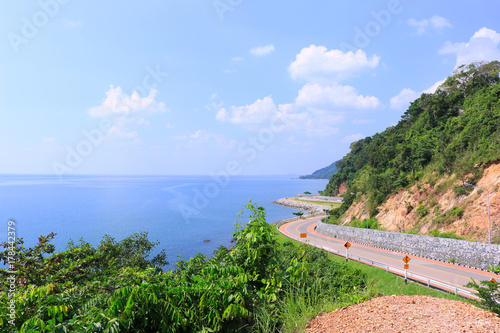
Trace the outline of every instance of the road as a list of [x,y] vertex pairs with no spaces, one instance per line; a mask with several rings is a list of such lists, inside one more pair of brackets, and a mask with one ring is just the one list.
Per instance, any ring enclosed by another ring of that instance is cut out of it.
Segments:
[[[419,257],[408,255],[410,258],[408,274],[409,279],[417,280],[425,284],[430,281],[412,276],[417,275],[450,285],[464,290],[473,291],[463,286],[473,279],[477,281],[490,280],[493,278],[499,282],[500,276],[493,273],[483,271]],[[323,217],[314,217],[286,223],[280,227],[280,231],[286,235],[294,237],[318,247],[325,247],[337,252],[345,257],[346,253],[346,249],[344,246],[346,240],[337,239],[319,234],[314,229],[317,222]],[[408,254],[389,251],[355,243],[349,241],[351,245],[348,251],[349,256],[355,256],[369,259],[362,262],[372,265],[371,261],[376,262],[374,265],[387,269],[385,265],[399,269],[400,271],[390,269],[388,270],[399,275],[404,274],[403,267],[404,263],[402,259]],[[307,238],[300,238],[300,233],[307,233]],[[435,287],[443,287],[436,283],[428,283]],[[464,294],[459,291],[457,292],[463,296],[470,297],[470,295]],[[457,289],[451,288],[452,291]],[[383,265],[377,265],[379,263]]]

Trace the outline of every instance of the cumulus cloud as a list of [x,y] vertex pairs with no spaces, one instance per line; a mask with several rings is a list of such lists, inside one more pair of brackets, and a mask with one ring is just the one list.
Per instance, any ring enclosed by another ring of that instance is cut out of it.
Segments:
[[354,134],[344,137],[341,141],[342,143],[346,143],[349,144],[353,142],[358,141],[364,138],[366,136],[360,133],[356,133],[358,134]]
[[349,51],[345,53],[339,50],[332,50],[328,51],[326,47],[321,46],[312,45],[302,49],[288,68],[289,76],[295,80],[300,79],[312,82],[337,82],[357,76],[368,69],[372,69],[377,67],[381,58],[377,56],[368,57],[364,51],[360,49],[356,53]]
[[432,28],[440,30],[447,28],[451,28],[453,27],[449,21],[445,18],[440,16],[435,15],[430,18],[421,20],[419,21],[413,18],[409,19],[407,23],[411,26],[417,27],[417,31],[416,34],[419,35],[423,34],[426,32],[427,28]]
[[340,110],[345,111],[354,109],[361,110],[375,109],[381,107],[382,105],[378,98],[371,96],[366,96],[360,95],[358,91],[352,86],[342,85],[335,83],[331,85],[324,86],[319,84],[314,84],[308,83],[300,90],[296,100],[296,105],[311,108],[329,110]]
[[390,99],[390,107],[391,109],[400,110],[406,110],[409,106],[411,102],[418,98],[421,94],[411,89],[407,88],[404,88],[399,94],[395,96]]
[[263,56],[273,52],[275,49],[274,45],[273,44],[269,44],[265,46],[261,46],[253,48],[250,51],[251,54],[255,56]]
[[396,110],[405,110],[409,107],[411,102],[415,101],[418,98],[424,93],[429,94],[434,94],[438,89],[445,81],[445,79],[435,82],[431,87],[420,92],[415,91],[409,88],[402,89],[399,94],[395,96],[390,99],[390,108]]
[[345,53],[339,50],[328,50],[325,46],[312,46],[302,49],[287,69],[291,78],[305,80],[305,84],[299,91],[294,101],[286,104],[276,104],[270,95],[243,106],[219,107],[215,117],[218,121],[243,125],[251,129],[260,129],[255,125],[264,125],[272,120],[281,122],[286,130],[296,130],[311,136],[327,136],[339,133],[339,124],[345,121],[349,113],[379,110],[384,107],[378,98],[373,96],[365,96],[358,92],[354,87],[340,84],[340,81],[360,75],[365,71],[377,67],[381,58],[377,56],[368,57],[364,51],[350,52]]
[[272,116],[276,115],[278,109],[271,96],[267,96],[267,97],[260,99],[249,105],[241,106],[232,106],[229,111],[225,108],[221,108],[216,115],[216,119],[220,121],[233,123],[236,124],[258,124],[270,119]]
[[127,116],[142,113],[152,113],[165,112],[166,110],[164,103],[154,101],[157,93],[155,89],[151,89],[147,97],[141,97],[137,92],[133,92],[130,96],[123,92],[121,87],[115,87],[111,86],[110,89],[106,93],[106,98],[100,106],[89,108],[87,111],[91,117],[100,118],[119,116]]
[[494,30],[484,27],[483,27],[472,36],[468,42],[454,43],[447,41],[439,51],[440,54],[456,54],[457,58],[456,67],[464,64],[468,64],[477,61],[491,61],[500,59],[500,51],[499,47],[500,41],[500,34]]
[[430,94],[432,94],[436,92],[440,86],[444,83],[446,79],[444,79],[439,81],[438,81],[429,88],[423,91],[423,93]]

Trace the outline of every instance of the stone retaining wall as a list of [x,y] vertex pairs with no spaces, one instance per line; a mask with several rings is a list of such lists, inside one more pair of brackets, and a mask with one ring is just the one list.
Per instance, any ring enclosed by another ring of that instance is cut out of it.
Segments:
[[319,221],[316,229],[318,233],[343,240],[356,243],[403,253],[440,261],[447,262],[453,259],[455,264],[479,269],[486,270],[491,266],[496,266],[500,264],[500,245],[490,245],[486,243],[481,243],[419,235],[391,232],[358,228],[327,224]]

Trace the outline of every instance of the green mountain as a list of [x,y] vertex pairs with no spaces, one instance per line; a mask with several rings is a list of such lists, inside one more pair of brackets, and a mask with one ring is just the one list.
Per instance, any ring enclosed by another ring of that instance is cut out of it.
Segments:
[[[377,207],[383,203],[389,195],[418,182],[427,182],[431,184],[445,175],[455,175],[461,180],[474,184],[481,176],[486,164],[500,159],[500,62],[496,61],[488,63],[474,63],[457,68],[453,73],[434,94],[424,94],[412,103],[397,125],[389,128],[382,132],[352,143],[351,150],[336,166],[340,169],[332,177],[322,194],[329,195],[338,195],[340,185],[344,183],[347,189],[342,206],[331,212],[330,222],[335,223],[350,206],[355,198],[350,193],[366,193],[371,217],[377,213]],[[472,187],[461,185],[454,188],[456,194],[471,192]]]
[[299,179],[330,179],[338,170],[336,166],[336,163],[340,161],[337,161],[324,168],[318,170],[309,175],[301,176],[300,175]]

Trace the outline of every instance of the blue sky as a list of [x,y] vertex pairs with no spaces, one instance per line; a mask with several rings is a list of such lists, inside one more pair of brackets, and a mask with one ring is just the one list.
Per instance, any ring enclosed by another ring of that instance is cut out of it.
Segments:
[[4,0],[0,5],[0,173],[87,174],[158,174],[181,175],[222,173],[241,174],[308,174],[339,159],[347,153],[351,142],[375,134],[397,123],[411,101],[425,91],[430,92],[460,64],[475,61],[500,59],[500,3],[488,1],[409,1],[254,0],[132,1],[57,0],[25,1]]

